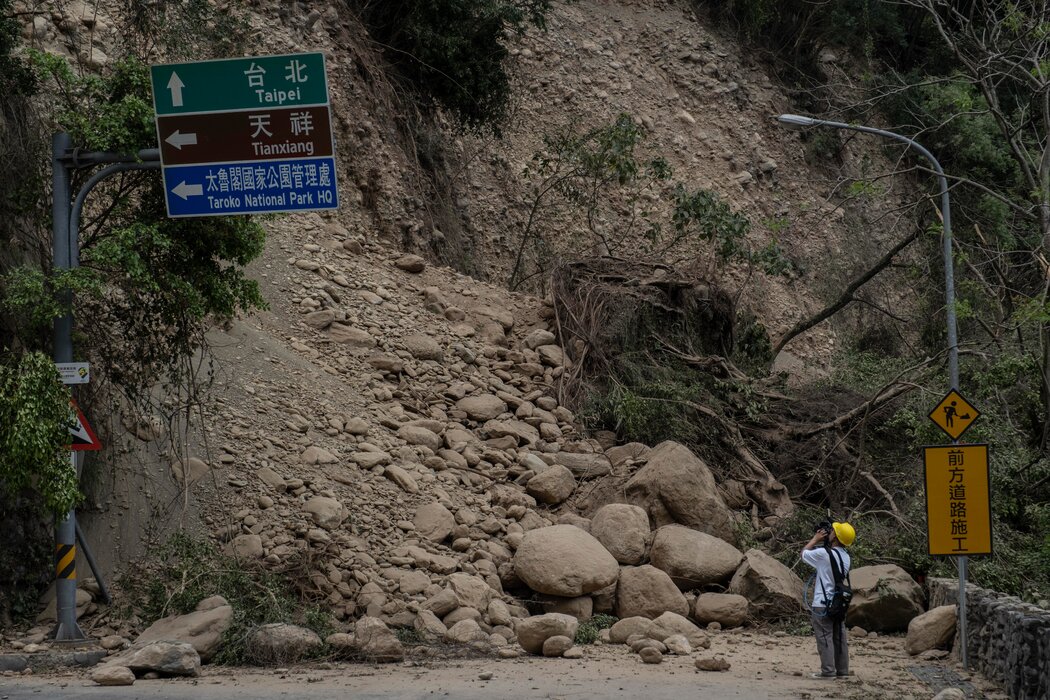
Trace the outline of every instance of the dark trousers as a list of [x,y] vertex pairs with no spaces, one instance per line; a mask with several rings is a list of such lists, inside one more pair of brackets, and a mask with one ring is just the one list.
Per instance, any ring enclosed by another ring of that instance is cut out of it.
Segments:
[[845,621],[836,622],[824,615],[825,607],[812,607],[811,620],[816,637],[817,648],[821,664],[821,674],[828,675],[847,676],[849,672],[848,645]]

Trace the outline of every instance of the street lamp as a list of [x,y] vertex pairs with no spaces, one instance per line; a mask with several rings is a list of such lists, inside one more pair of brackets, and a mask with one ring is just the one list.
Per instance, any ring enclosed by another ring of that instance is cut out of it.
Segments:
[[912,139],[897,133],[865,126],[837,122],[791,114],[783,114],[777,117],[778,122],[788,128],[801,129],[808,127],[823,127],[849,130],[873,134],[902,142],[915,149],[931,163],[939,181],[944,235],[943,240],[943,258],[945,281],[947,327],[947,337],[949,356],[950,389],[958,390],[958,349],[954,286],[951,222],[948,184],[943,169],[935,157],[924,147]]
[[[950,208],[948,184],[942,167],[932,153],[912,139],[897,133],[866,126],[832,121],[792,114],[780,114],[776,120],[786,128],[799,129],[811,127],[825,127],[873,134],[905,143],[909,147],[915,149],[931,163],[939,181],[943,230],[943,264],[944,268],[950,383],[950,389],[958,391],[959,385],[957,324],[955,304]],[[964,667],[968,667],[966,628],[966,585],[968,556],[958,556],[959,582],[959,623],[961,642],[961,659]]]

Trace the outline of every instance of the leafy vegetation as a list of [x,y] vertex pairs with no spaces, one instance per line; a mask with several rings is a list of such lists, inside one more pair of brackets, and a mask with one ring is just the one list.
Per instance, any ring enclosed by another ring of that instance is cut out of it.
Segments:
[[68,453],[60,447],[68,443],[71,412],[68,395],[60,382],[53,362],[43,354],[33,352],[0,361],[0,485],[16,493],[27,487],[34,487],[42,498],[46,508],[54,513],[65,513],[80,500],[76,474],[69,462]]
[[128,616],[135,615],[146,625],[164,616],[191,613],[200,601],[214,595],[223,596],[233,609],[234,615],[230,628],[225,632],[215,663],[227,665],[237,665],[253,662],[247,641],[252,631],[259,625],[277,622],[293,623],[311,629],[323,638],[333,631],[331,617],[319,608],[308,605],[292,585],[293,576],[257,568],[220,553],[211,543],[180,531],[159,547],[147,560],[143,561],[122,578],[123,603]]
[[0,100],[17,96],[32,95],[38,86],[36,76],[28,65],[15,52],[20,43],[20,24],[12,14],[12,0],[0,0]]
[[578,645],[584,645],[593,644],[599,637],[600,631],[610,627],[619,620],[614,616],[600,613],[580,623],[576,633],[574,643]]
[[508,37],[523,34],[529,26],[543,28],[551,0],[411,0],[404,2],[366,2],[352,0],[372,35],[386,50],[386,58],[400,73],[423,102],[437,104],[449,112],[466,130],[499,132],[499,127],[507,113],[511,90],[505,64],[509,56]]
[[[205,332],[210,325],[264,305],[257,285],[243,270],[262,250],[265,235],[259,225],[247,218],[168,220],[158,172],[136,171],[105,180],[89,197],[80,228],[81,267],[71,271],[53,270],[50,255],[49,134],[64,129],[80,150],[131,153],[156,146],[148,67],[139,57],[177,56],[211,37],[213,29],[221,29],[228,41],[241,41],[238,12],[223,12],[204,0],[177,3],[128,0],[122,8],[129,23],[123,35],[127,54],[96,75],[73,67],[62,57],[37,51],[16,54],[19,23],[10,16],[10,2],[0,2],[0,148],[7,165],[0,188],[0,238],[6,245],[0,264],[0,410],[4,423],[0,428],[0,497],[4,509],[17,507],[27,518],[44,518],[65,512],[81,497],[64,446],[68,441],[69,398],[49,359],[53,320],[72,311],[77,317],[75,344],[78,359],[91,359],[95,376],[105,377],[108,397],[95,391],[92,400],[114,400],[113,392],[124,394],[138,410],[153,402],[152,386],[164,380],[190,404],[203,374],[188,362],[206,347]],[[41,581],[34,572],[15,567],[26,574],[12,585],[34,599]],[[86,167],[74,173],[73,192],[77,192],[94,170]],[[46,91],[50,99],[31,103],[26,96],[36,90]],[[33,491],[44,510],[25,509]],[[172,49],[188,32],[197,38]],[[149,37],[140,33],[149,21],[154,21]]]
[[[775,242],[755,252],[746,241],[751,225],[747,217],[735,211],[716,193],[702,189],[690,189],[683,183],[673,181],[673,171],[663,155],[645,153],[646,130],[630,114],[620,113],[613,122],[579,132],[572,124],[543,135],[544,147],[536,153],[522,175],[533,183],[526,204],[528,212],[507,286],[516,290],[525,280],[544,275],[569,256],[593,254],[660,260],[680,252],[688,242],[705,241],[713,251],[708,261],[709,277],[721,263],[734,262],[756,266],[769,275],[783,275],[796,267]],[[566,220],[583,221],[591,237],[571,244],[554,241],[540,229],[559,225]],[[671,190],[664,207],[660,205],[665,189]],[[530,261],[534,270],[526,273]]]

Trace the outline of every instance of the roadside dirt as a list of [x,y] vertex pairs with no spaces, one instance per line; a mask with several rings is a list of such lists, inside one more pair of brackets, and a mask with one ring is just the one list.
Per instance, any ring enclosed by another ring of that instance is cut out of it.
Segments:
[[[955,669],[952,660],[920,660],[905,654],[901,636],[851,639],[851,663],[855,675],[846,680],[822,681],[808,677],[816,667],[814,643],[810,637],[738,630],[714,634],[711,649],[683,657],[666,656],[663,664],[648,666],[622,646],[587,646],[583,660],[524,657],[516,659],[475,658],[463,660],[414,656],[410,661],[395,665],[321,663],[290,669],[221,668],[208,666],[200,679],[140,680],[131,688],[102,688],[91,683],[82,672],[70,671],[46,675],[6,678],[0,685],[0,699],[9,700],[28,698],[178,698],[203,697],[219,699],[260,698],[522,698],[639,698],[667,700],[691,697],[773,700],[801,698],[812,700],[927,700],[945,687],[957,686],[970,698],[998,699],[1007,697],[982,677]],[[694,658],[722,655],[732,666],[727,672],[704,672],[694,669]],[[949,679],[935,688],[917,678],[916,669],[925,677]]]

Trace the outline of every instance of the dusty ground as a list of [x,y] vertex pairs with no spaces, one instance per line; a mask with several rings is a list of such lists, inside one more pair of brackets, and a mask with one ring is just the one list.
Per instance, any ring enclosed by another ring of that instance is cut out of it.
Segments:
[[[131,688],[104,688],[93,685],[81,671],[5,678],[0,683],[0,700],[22,700],[28,698],[210,698],[225,700],[247,698],[477,698],[646,698],[650,700],[676,700],[686,697],[768,700],[794,698],[860,700],[891,699],[895,700],[928,699],[945,687],[956,685],[973,698],[1005,698],[983,678],[954,670],[950,661],[920,661],[904,654],[901,637],[852,640],[851,659],[855,676],[847,680],[821,681],[808,678],[817,661],[812,639],[741,631],[716,634],[711,649],[686,657],[667,656],[661,665],[646,665],[623,647],[588,646],[582,660],[527,658],[505,660],[486,658],[463,660],[413,660],[402,664],[382,666],[326,663],[286,670],[206,667],[203,677],[195,680],[140,680]],[[693,666],[694,657],[723,655],[732,665],[725,673],[699,672]],[[917,678],[915,671],[927,678],[944,679],[931,685]],[[480,675],[491,673],[491,680],[481,680]]]

